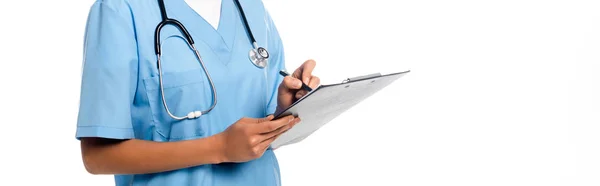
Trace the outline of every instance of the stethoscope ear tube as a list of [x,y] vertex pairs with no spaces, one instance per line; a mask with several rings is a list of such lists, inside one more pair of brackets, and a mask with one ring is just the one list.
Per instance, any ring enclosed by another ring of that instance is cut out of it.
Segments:
[[189,45],[193,45],[195,43],[194,42],[191,36],[187,30],[183,25],[182,23],[174,19],[171,19],[167,18],[159,23],[156,28],[155,33],[155,54],[161,54],[160,39],[161,34],[160,34],[163,27],[169,24],[171,24],[177,27],[182,33],[185,37]]
[[239,0],[234,0],[234,3],[235,1],[237,7],[240,12],[242,20],[244,24],[245,28],[248,33],[248,37],[249,37],[252,44],[255,43],[256,43],[256,39],[255,39],[251,29],[249,25],[245,15],[246,15],[240,3],[239,4]]

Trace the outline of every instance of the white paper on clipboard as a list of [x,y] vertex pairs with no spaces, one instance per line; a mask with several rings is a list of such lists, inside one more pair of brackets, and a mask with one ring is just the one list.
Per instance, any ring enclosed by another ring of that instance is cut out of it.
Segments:
[[406,74],[411,71],[403,71],[405,72],[394,73],[385,75],[377,74],[373,74],[354,78],[350,78],[341,83],[336,84],[322,85],[312,91],[285,110],[280,113],[275,113],[275,118],[278,118],[289,115],[294,115],[299,117],[303,120],[292,128],[280,136],[271,144],[271,148],[278,148],[282,146],[292,144],[301,141],[324,125],[332,120],[344,112],[385,87]]

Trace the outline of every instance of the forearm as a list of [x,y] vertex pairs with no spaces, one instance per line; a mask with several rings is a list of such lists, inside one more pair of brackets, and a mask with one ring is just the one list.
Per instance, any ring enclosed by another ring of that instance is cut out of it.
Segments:
[[93,174],[140,174],[161,172],[201,165],[206,164],[215,164],[223,161],[222,146],[218,136],[212,136],[210,137],[192,140],[173,142],[157,142],[134,139],[118,142],[107,143],[101,139],[95,138],[82,139],[81,143],[84,162],[87,170]]

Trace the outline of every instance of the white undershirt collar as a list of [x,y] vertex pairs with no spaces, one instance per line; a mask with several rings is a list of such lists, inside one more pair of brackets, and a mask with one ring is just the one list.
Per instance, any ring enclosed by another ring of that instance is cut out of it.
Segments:
[[205,20],[212,26],[216,29],[218,29],[219,21],[220,21],[221,7],[221,1],[223,0],[185,0],[186,3],[195,11]]

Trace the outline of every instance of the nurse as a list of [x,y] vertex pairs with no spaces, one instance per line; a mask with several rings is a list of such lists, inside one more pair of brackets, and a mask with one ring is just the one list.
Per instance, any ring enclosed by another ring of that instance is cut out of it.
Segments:
[[[76,134],[81,143],[83,161],[87,171],[93,174],[114,174],[116,185],[200,185],[204,186],[253,185],[267,186],[280,185],[280,175],[277,160],[269,144],[281,134],[300,122],[300,118],[290,116],[273,120],[273,114],[286,108],[308,92],[300,90],[302,82],[315,89],[320,84],[319,78],[311,75],[316,63],[309,59],[293,72],[292,76],[282,77],[277,73],[285,68],[284,51],[277,29],[260,0],[224,0],[204,0],[199,3],[213,8],[204,10],[191,0],[164,0],[164,15],[157,0],[97,0],[91,7],[86,28],[80,103]],[[155,30],[166,14],[171,19],[175,19],[185,25],[202,60],[199,60],[180,29],[173,25],[165,25],[158,36],[161,53],[159,64],[155,49]],[[251,37],[270,54],[264,67],[252,62],[248,52],[254,48]],[[172,116],[191,116],[190,118],[178,119]],[[244,16],[248,23],[248,29],[244,23]]]

